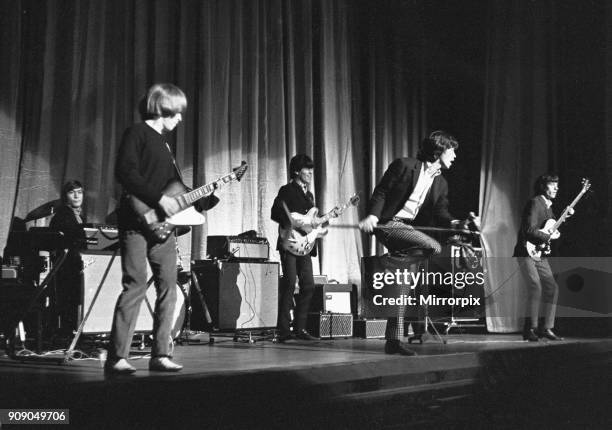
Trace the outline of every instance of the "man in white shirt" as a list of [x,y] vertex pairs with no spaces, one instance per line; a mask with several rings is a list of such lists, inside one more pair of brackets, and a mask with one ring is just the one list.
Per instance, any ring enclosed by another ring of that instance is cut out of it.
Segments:
[[[424,233],[415,229],[412,225],[450,227],[453,218],[448,210],[448,183],[440,173],[444,169],[450,168],[456,156],[455,152],[459,145],[456,139],[444,131],[435,131],[422,141],[417,158],[400,158],[392,162],[374,190],[369,203],[368,214],[358,225],[364,232],[373,233],[393,254],[412,249],[420,249],[427,257],[441,253],[441,246],[438,241]],[[415,355],[414,351],[407,348],[400,340],[403,336],[403,321],[406,307],[398,306],[398,317],[389,318],[387,323],[385,352],[389,354]],[[401,293],[409,294],[409,286],[405,286],[406,291]]]

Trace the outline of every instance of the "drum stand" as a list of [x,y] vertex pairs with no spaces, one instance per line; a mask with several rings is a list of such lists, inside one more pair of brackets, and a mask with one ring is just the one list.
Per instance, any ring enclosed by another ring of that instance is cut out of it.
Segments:
[[[25,339],[22,333],[23,321],[27,315],[31,312],[34,306],[51,281],[54,279],[67,257],[68,249],[65,248],[62,257],[57,261],[42,282],[39,283],[35,290],[34,294],[22,314],[10,328],[8,332],[7,351],[12,358],[23,359],[26,357],[24,356],[17,357],[15,354],[15,347],[14,343],[17,337],[21,342],[22,349],[25,349]],[[41,323],[39,318],[37,348],[42,349],[41,343],[42,331]]]
[[[422,334],[416,334],[413,336],[409,337],[408,342],[410,344],[417,341],[420,345],[432,338],[442,343],[442,344],[446,344],[448,342],[446,340],[437,329],[429,315],[429,307],[426,302],[423,306],[423,313],[424,311],[423,321],[424,329]],[[430,258],[432,257],[428,256],[424,261],[424,269],[425,273],[428,273]],[[420,294],[429,293],[429,287],[426,282],[425,285],[421,284],[422,288]],[[432,335],[429,331],[430,325],[434,332]]]

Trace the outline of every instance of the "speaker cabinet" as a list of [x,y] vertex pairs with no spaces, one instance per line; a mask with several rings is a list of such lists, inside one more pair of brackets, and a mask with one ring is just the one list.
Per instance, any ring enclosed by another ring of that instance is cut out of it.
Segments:
[[[277,326],[278,303],[279,262],[252,262],[217,260],[201,260],[193,263],[192,270],[196,275],[212,320],[213,328],[221,330],[246,330],[260,328],[273,328]],[[194,319],[199,319],[194,306],[194,313],[192,317],[192,328],[194,328]]]
[[362,319],[358,320],[354,320],[354,325],[353,323],[355,337],[368,338],[384,338],[386,329],[387,321],[386,319]]
[[323,338],[327,338],[342,337],[347,338],[353,336],[353,314],[323,313],[309,313],[307,317],[307,324],[309,333],[316,337]]
[[[119,253],[115,254],[105,251],[94,252],[90,251],[82,253],[84,281],[83,290],[83,299],[79,321],[83,319],[89,308],[100,285],[99,293],[94,303],[83,330],[83,334],[97,334],[110,333],[115,305],[122,290],[122,282],[121,257]],[[143,300],[136,325],[135,332],[151,332],[153,324],[152,312]],[[147,292],[147,301],[153,309],[155,301],[155,288],[151,287]],[[150,276],[150,268],[147,275]]]

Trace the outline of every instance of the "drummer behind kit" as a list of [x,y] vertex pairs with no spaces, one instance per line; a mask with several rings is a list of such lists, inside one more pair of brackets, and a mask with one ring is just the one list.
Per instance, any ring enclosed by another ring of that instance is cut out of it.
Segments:
[[[110,333],[116,300],[121,292],[121,259],[118,251],[118,229],[111,225],[84,224],[84,229],[86,236],[86,250],[81,252],[83,263],[83,290],[82,299],[78,310],[80,323],[87,316],[81,334],[106,334]],[[34,281],[35,285],[39,285],[53,267],[48,251],[55,251],[66,247],[57,233],[49,230],[47,226],[61,204],[61,200],[53,200],[42,205],[27,214],[23,222],[30,227],[28,231],[19,231],[11,233],[5,254],[15,255],[14,259],[27,267],[34,264],[37,268],[26,272],[40,272],[23,277],[20,281],[27,283]],[[147,333],[152,331],[153,323],[153,309],[156,298],[155,287],[147,289],[146,299],[142,304],[136,326],[136,333]],[[173,337],[177,338],[181,333],[186,314],[186,305],[189,286],[177,285],[177,301],[175,305]],[[40,255],[41,264],[28,263],[35,255]],[[22,272],[20,267],[15,266],[14,273]],[[148,266],[148,276],[151,280],[151,272]]]

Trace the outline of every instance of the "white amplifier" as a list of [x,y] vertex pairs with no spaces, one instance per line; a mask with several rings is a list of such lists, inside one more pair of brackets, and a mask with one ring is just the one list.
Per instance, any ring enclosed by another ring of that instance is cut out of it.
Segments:
[[263,261],[269,259],[269,243],[266,238],[256,237],[226,236],[208,236],[207,241],[207,253],[211,259],[250,260],[256,260]]

